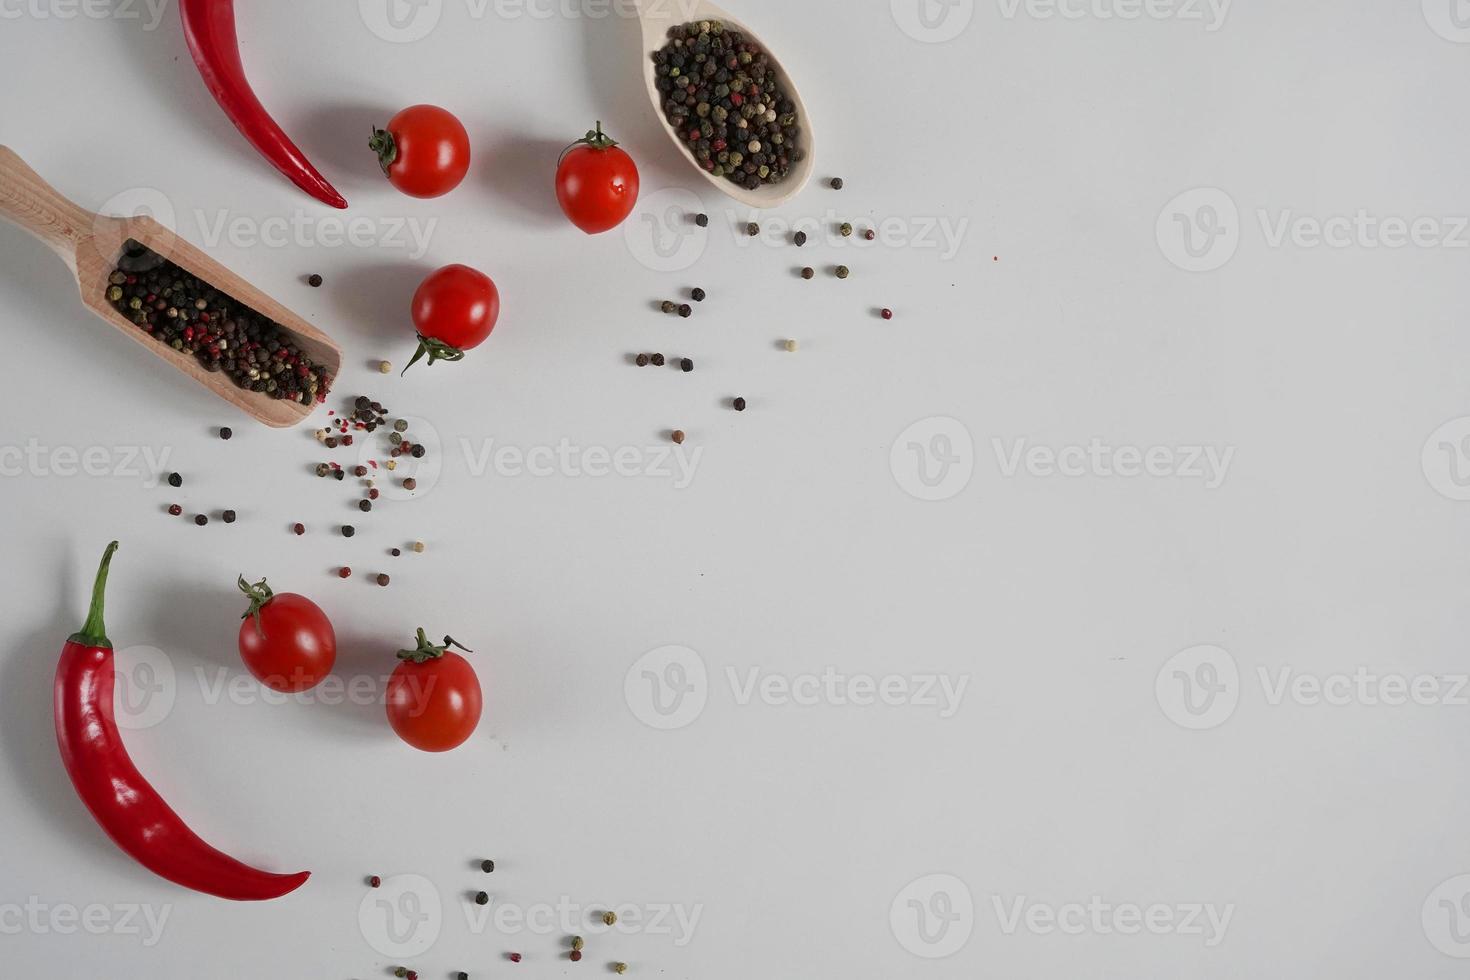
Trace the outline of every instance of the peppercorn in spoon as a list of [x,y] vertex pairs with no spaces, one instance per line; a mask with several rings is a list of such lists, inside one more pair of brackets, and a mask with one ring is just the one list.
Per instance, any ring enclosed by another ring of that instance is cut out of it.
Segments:
[[766,210],[786,203],[804,188],[813,173],[815,150],[811,124],[803,101],[787,70],[752,30],[708,0],[635,0],[641,22],[645,82],[651,102],[666,132],[698,170],[720,190],[749,207]]
[[325,396],[341,365],[341,348],[319,330],[149,217],[112,218],[87,211],[56,192],[9,148],[0,145],[0,214],[48,244],[72,269],[87,309],[260,422],[275,427],[289,427],[307,417]]

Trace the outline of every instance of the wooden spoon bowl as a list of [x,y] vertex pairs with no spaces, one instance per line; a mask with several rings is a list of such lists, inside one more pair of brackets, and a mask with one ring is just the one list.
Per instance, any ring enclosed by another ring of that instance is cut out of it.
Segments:
[[[748,26],[708,0],[635,0],[642,28],[643,71],[649,97],[659,121],[683,158],[702,176],[730,197],[755,209],[775,208],[789,201],[804,189],[814,172],[815,150],[812,122],[799,92],[790,75],[773,50]],[[703,20],[721,21],[728,27],[741,33],[764,50],[784,91],[795,105],[801,128],[801,147],[805,152],[803,159],[795,163],[786,177],[780,183],[766,184],[751,191],[723,177],[715,177],[698,165],[686,142],[668,121],[663,109],[664,98],[657,88],[656,67],[651,57],[667,43],[670,27]]]
[[89,212],[59,194],[7,147],[0,146],[0,217],[6,217],[49,245],[73,270],[84,305],[102,320],[257,420],[275,428],[293,426],[311,414],[316,407],[243,389],[222,372],[210,372],[193,357],[163,344],[121,315],[107,300],[108,280],[129,240],[141,244],[227,296],[279,325],[300,349],[335,379],[341,367],[341,351],[332,339],[150,217],[117,218]]

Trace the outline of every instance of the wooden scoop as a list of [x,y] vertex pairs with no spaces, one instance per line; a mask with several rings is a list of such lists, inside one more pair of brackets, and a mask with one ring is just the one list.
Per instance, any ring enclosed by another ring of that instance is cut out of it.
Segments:
[[[680,155],[704,177],[727,195],[753,208],[764,209],[778,207],[796,196],[808,183],[813,172],[815,157],[815,148],[811,118],[791,77],[775,54],[754,31],[708,0],[635,0],[642,27],[643,69],[648,93],[658,119],[665,131],[678,147]],[[715,177],[698,165],[686,142],[667,120],[663,107],[664,100],[656,85],[657,80],[652,55],[667,43],[669,29],[680,24],[704,20],[719,21],[740,32],[764,49],[784,90],[795,105],[801,128],[801,147],[805,152],[804,158],[793,165],[785,179],[775,184],[765,184],[752,192],[724,177]]]
[[0,213],[50,246],[74,271],[84,304],[98,317],[257,420],[274,427],[290,427],[308,416],[316,407],[239,388],[224,372],[210,372],[193,357],[163,344],[123,317],[107,300],[108,279],[130,238],[231,298],[283,327],[300,349],[335,378],[341,365],[341,351],[329,337],[149,217],[122,218],[103,216],[84,210],[55,191],[8,148],[0,145]]

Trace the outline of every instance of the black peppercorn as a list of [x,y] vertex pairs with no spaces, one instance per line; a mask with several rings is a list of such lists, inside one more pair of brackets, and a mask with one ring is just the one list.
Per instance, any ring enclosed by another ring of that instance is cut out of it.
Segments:
[[760,233],[760,228],[759,223],[751,222],[747,224],[746,230],[749,237],[757,237]]
[[688,358],[682,358],[679,363],[679,367],[684,373],[688,373],[694,371],[694,362]]
[[320,287],[323,283],[323,277],[318,274],[311,274],[308,279],[308,283],[311,287],[316,288]]
[[359,500],[359,509],[364,512],[370,512],[372,509],[372,502],[368,499]]
[[709,216],[704,213],[700,213],[695,216],[695,222],[698,227],[707,227],[709,224]]
[[425,456],[426,450],[422,444],[415,443],[410,451],[410,455],[414,458],[421,458]]
[[650,362],[649,354],[641,353],[635,357],[635,364],[640,367],[646,367]]
[[482,906],[489,904],[489,898],[488,893],[481,891],[476,894],[475,899],[475,903]]
[[815,270],[810,267],[804,267],[801,271],[801,275],[803,279],[810,280],[814,278]]
[[703,288],[695,287],[691,292],[691,298],[696,302],[703,302],[707,297],[707,293]]
[[230,524],[235,523],[237,516],[236,511],[227,509],[222,514],[222,518],[226,524]]
[[341,527],[341,532],[344,537],[350,538],[355,535],[355,528],[350,525],[345,525]]
[[688,304],[683,304],[679,306],[678,313],[681,318],[688,318],[692,316],[693,308]]
[[488,859],[481,862],[481,870],[485,873],[493,873],[495,869],[495,864],[493,860],[488,860]]
[[835,270],[836,277],[840,279],[847,279],[850,274],[849,268],[845,266],[838,266]]
[[170,486],[176,488],[181,487],[183,481],[181,474],[174,472],[167,477],[167,481]]
[[656,353],[651,356],[651,362],[654,366],[661,367],[665,366],[666,362],[666,359],[664,355],[660,353]]
[[204,526],[208,524],[208,516],[201,514],[195,516],[194,520],[197,526]]
[[402,555],[401,549],[394,547],[390,552],[391,556],[398,557]]
[[736,412],[744,412],[747,407],[747,400],[743,397],[738,397],[733,400],[733,407]]
[[233,433],[231,428],[227,427],[222,427],[219,431],[219,438],[226,441],[232,438]]
[[379,574],[376,579],[377,584],[381,587],[385,587],[389,585],[390,581],[390,577],[386,574]]
[[808,237],[806,233],[801,231],[797,231],[794,236],[794,242],[796,246],[800,247],[805,245],[808,241]]
[[838,176],[831,179],[830,184],[831,188],[835,190],[842,190],[844,187],[844,180]]

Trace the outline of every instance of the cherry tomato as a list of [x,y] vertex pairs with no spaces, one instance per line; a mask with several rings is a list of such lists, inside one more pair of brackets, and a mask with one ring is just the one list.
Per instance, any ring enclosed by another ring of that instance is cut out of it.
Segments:
[[435,753],[449,751],[464,743],[474,732],[480,720],[483,708],[482,693],[475,670],[465,658],[448,648],[460,645],[447,636],[442,645],[430,644],[423,629],[418,629],[416,649],[399,652],[400,663],[389,678],[386,693],[387,714],[391,727],[404,742],[422,751]]
[[468,171],[470,163],[470,142],[465,128],[451,112],[434,105],[415,105],[401,111],[391,119],[386,129],[375,130],[369,147],[377,154],[383,171],[395,187],[414,198],[435,198],[448,193],[460,184]]
[[313,689],[332,671],[336,653],[335,631],[325,613],[311,600],[296,594],[275,595],[263,580],[251,586],[242,576],[237,585],[252,601],[239,628],[238,648],[245,667],[262,683],[276,691],[294,693]]
[[571,222],[589,235],[603,233],[620,225],[634,209],[639,195],[640,183],[638,170],[632,158],[613,140],[602,133],[600,121],[596,129],[568,148],[559,162],[556,177],[556,189],[559,203]]
[[418,287],[412,302],[412,316],[420,341],[418,350],[408,365],[410,367],[427,354],[431,364],[438,360],[459,361],[465,352],[482,344],[494,329],[500,313],[500,297],[494,282],[481,272],[464,265],[450,265],[433,272]]

